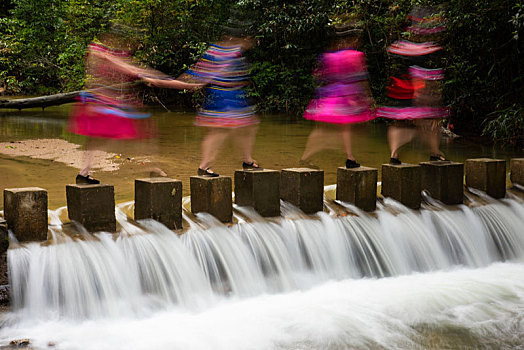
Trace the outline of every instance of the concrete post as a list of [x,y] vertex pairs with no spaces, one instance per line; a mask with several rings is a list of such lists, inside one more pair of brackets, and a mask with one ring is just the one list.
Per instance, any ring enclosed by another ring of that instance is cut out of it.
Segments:
[[33,241],[43,241],[47,240],[48,224],[48,200],[47,191],[41,188],[33,187],[27,188],[4,189],[4,216],[9,229],[14,233],[18,241],[22,242]]
[[514,186],[520,186],[521,189],[524,189],[524,158],[516,158],[510,160],[510,179]]
[[214,216],[222,222],[232,222],[232,181],[230,177],[222,176],[217,177],[195,176],[190,176],[191,207],[192,213],[206,212]]
[[[0,286],[4,286],[9,283],[8,276],[8,272],[7,251],[9,246],[9,242],[7,225],[6,220],[0,219]],[[0,288],[0,303],[9,300],[9,294],[2,293]]]
[[135,179],[135,196],[134,219],[138,220],[151,218],[163,224],[170,229],[182,229],[182,182],[178,180],[163,177],[157,178]]
[[455,162],[431,161],[429,162],[421,162],[421,185],[422,190],[428,190],[432,197],[446,204],[463,204],[464,176],[464,164]]
[[241,206],[252,206],[261,216],[270,217],[280,216],[280,171],[265,169],[256,171],[248,170],[239,170],[235,171],[234,179],[235,187],[235,203]]
[[323,210],[324,174],[323,170],[319,170],[306,168],[290,168],[281,170],[280,183],[280,198],[300,208],[304,213],[309,214],[315,213]]
[[466,186],[486,192],[490,196],[494,198],[502,198],[505,196],[506,186],[506,164],[504,160],[484,158],[479,158],[477,159],[470,159],[466,160],[465,168],[466,174]]
[[382,188],[381,192],[384,197],[390,197],[398,201],[408,207],[413,209],[417,209],[420,207],[421,197],[421,167],[418,165],[403,163],[399,165],[383,164],[382,167]]
[[376,198],[378,173],[377,169],[362,166],[357,168],[351,168],[339,167],[337,171],[337,180],[336,199],[345,202],[351,203],[366,211],[374,211],[376,208]]
[[101,231],[112,232],[116,232],[115,206],[114,195],[114,187],[106,184],[82,185],[73,184],[66,186],[66,192],[68,212],[69,219],[82,225],[90,232],[96,232]]

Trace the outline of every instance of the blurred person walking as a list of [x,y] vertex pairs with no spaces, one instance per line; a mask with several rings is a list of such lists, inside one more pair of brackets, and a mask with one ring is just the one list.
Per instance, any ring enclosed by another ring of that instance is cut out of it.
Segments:
[[399,70],[396,75],[392,76],[390,84],[387,88],[387,95],[393,102],[394,106],[384,106],[377,109],[377,116],[393,120],[388,129],[388,141],[390,148],[390,164],[400,164],[399,151],[401,147],[411,141],[415,136],[419,136],[430,148],[429,161],[441,161],[446,160],[439,148],[441,135],[441,120],[449,115],[449,109],[442,106],[442,81],[444,77],[443,68],[426,68],[437,65],[438,59],[438,54],[443,48],[435,42],[445,29],[445,20],[442,7],[438,6],[415,6],[409,16],[413,24],[407,28],[411,41],[401,40],[392,44],[387,50],[393,57],[400,59]]
[[364,53],[358,50],[362,31],[360,21],[344,16],[341,23],[332,25],[329,29],[334,38],[328,51],[320,57],[318,69],[313,72],[320,85],[316,90],[316,96],[309,104],[304,114],[304,119],[313,120],[319,122],[309,136],[306,147],[301,159],[301,164],[313,166],[308,160],[315,154],[328,147],[333,136],[341,139],[346,156],[346,168],[355,168],[360,166],[353,155],[352,142],[352,125],[375,119],[370,107],[372,102]]
[[253,47],[254,41],[252,37],[248,35],[248,23],[239,22],[237,18],[230,18],[227,26],[222,26],[224,33],[219,42],[211,44],[202,57],[181,79],[189,79],[205,84],[205,99],[196,116],[195,125],[207,128],[207,132],[202,141],[202,157],[197,171],[197,175],[216,177],[220,175],[211,169],[222,146],[228,138],[232,138],[240,149],[242,153],[242,169],[255,170],[261,169],[252,156],[259,120],[254,107],[249,101],[246,88],[250,83],[249,66],[243,54],[247,50]]
[[[109,31],[101,34],[98,40],[91,42],[88,47],[86,58],[87,89],[80,94],[78,102],[74,105],[69,122],[69,131],[76,134],[88,136],[83,167],[75,179],[77,184],[98,184],[99,180],[92,178],[89,173],[93,165],[94,151],[109,140],[125,140],[149,138],[156,136],[156,129],[151,119],[151,114],[140,112],[141,103],[138,99],[136,87],[141,80],[145,80],[148,84],[181,89],[191,89],[201,87],[197,84],[190,84],[172,79],[157,71],[139,66],[132,58],[132,53],[136,46],[136,34],[132,28],[116,24],[111,26]],[[161,169],[152,167],[152,172],[162,176],[167,176]]]

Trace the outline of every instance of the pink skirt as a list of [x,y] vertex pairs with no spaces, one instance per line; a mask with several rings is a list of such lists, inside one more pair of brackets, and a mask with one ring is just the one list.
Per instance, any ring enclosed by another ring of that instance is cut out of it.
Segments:
[[328,97],[311,100],[304,114],[305,119],[328,123],[339,124],[359,123],[368,121],[375,118],[369,107],[369,104],[353,97],[343,96],[338,97]]
[[156,136],[156,129],[154,124],[150,118],[138,119],[127,118],[111,113],[105,113],[103,105],[92,103],[76,103],[73,108],[69,122],[68,130],[73,133],[96,138],[127,139],[149,138]]

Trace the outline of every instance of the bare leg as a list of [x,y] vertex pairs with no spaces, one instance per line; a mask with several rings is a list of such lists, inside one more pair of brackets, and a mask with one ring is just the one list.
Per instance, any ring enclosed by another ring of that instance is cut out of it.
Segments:
[[430,149],[430,155],[439,157],[443,155],[439,148],[440,144],[441,135],[440,126],[440,121],[436,120],[420,120],[417,124],[421,131],[421,135],[424,141],[429,145]]
[[398,158],[398,152],[401,147],[412,140],[415,135],[416,130],[412,128],[403,128],[392,125],[388,127],[388,141],[391,153],[390,158]]
[[351,140],[352,132],[351,125],[347,124],[342,126],[341,127],[341,136],[344,149],[344,150],[346,154],[346,158],[355,161],[355,159],[352,153],[352,138]]
[[237,128],[234,132],[234,136],[235,140],[242,151],[243,162],[250,164],[254,162],[252,155],[253,150],[256,137],[256,134],[258,130],[258,125],[246,126],[248,127]]
[[97,147],[100,146],[98,141],[96,141],[93,139],[89,138],[86,143],[86,147],[85,145],[86,150],[83,154],[83,167],[79,174],[83,176],[88,176],[89,173],[92,167],[94,158],[94,154]]
[[219,151],[230,131],[226,129],[218,128],[209,129],[202,142],[202,160],[199,166],[200,169],[206,169],[210,167],[214,162]]
[[77,184],[99,184],[100,181],[92,178],[89,174],[90,171],[94,162],[96,148],[100,146],[100,141],[93,139],[88,139],[86,146],[86,150],[83,154],[83,167],[77,176],[75,180]]
[[314,130],[310,133],[304,152],[301,158],[302,161],[306,161],[315,154],[325,149],[333,148],[333,140],[337,138],[337,134],[339,134],[339,131],[331,128],[323,123],[317,125]]
[[94,150],[86,150],[83,157],[83,169],[78,173],[83,176],[87,176],[89,173],[91,169],[93,161],[94,154]]

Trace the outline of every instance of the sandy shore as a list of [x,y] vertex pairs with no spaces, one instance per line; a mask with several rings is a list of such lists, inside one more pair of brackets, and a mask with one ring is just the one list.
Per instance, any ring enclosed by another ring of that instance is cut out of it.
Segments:
[[[25,156],[36,159],[44,159],[62,163],[68,166],[78,169],[82,169],[83,162],[86,151],[81,149],[81,146],[61,139],[38,139],[32,140],[5,142],[0,143],[0,153],[6,155],[13,157]],[[94,153],[93,169],[104,171],[114,171],[119,169],[121,163],[120,156],[114,153],[97,150]]]

